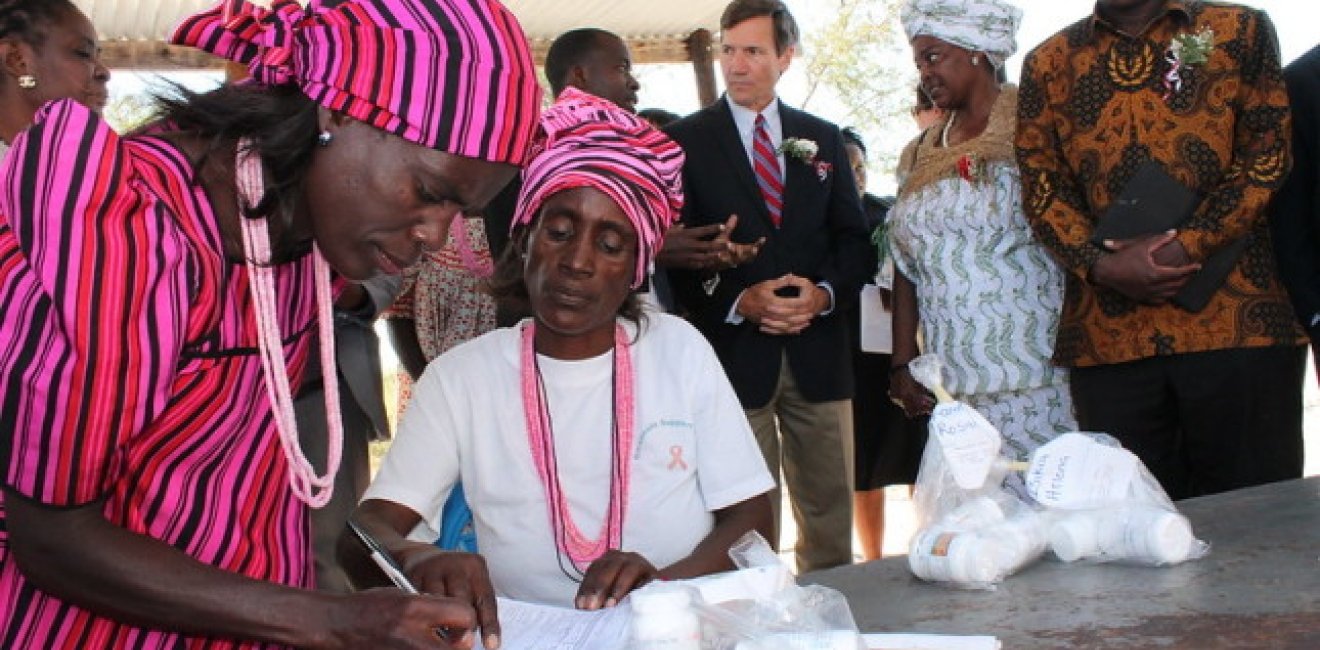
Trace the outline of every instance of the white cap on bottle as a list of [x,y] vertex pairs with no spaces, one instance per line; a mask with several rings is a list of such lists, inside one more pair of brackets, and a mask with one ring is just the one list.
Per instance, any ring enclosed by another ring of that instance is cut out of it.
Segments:
[[634,611],[649,612],[660,612],[684,609],[691,605],[691,597],[687,588],[667,585],[663,583],[654,583],[642,589],[636,590],[630,594],[629,600]]
[[1160,564],[1175,564],[1185,561],[1190,555],[1194,540],[1189,522],[1183,515],[1163,510],[1161,515],[1153,519],[1150,523],[1146,537],[1146,554],[1152,560]]

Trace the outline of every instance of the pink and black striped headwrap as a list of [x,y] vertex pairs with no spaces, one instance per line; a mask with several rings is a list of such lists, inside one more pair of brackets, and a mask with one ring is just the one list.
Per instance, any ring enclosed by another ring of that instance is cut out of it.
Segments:
[[662,244],[665,231],[677,219],[684,200],[681,177],[684,153],[677,144],[647,122],[601,98],[569,86],[541,118],[543,139],[538,142],[531,161],[525,171],[512,226],[532,224],[545,200],[558,192],[579,187],[592,187],[604,192],[621,208],[636,230],[638,245],[635,276],[631,286],[637,288],[646,277]]
[[317,103],[413,142],[450,153],[483,160],[524,164],[537,124],[540,95],[528,42],[514,15],[494,0],[312,0],[306,9],[292,0],[275,0],[269,10],[242,0],[222,0],[216,7],[183,20],[170,37],[172,43],[196,47],[226,59],[246,64],[255,81],[268,85],[293,83]]

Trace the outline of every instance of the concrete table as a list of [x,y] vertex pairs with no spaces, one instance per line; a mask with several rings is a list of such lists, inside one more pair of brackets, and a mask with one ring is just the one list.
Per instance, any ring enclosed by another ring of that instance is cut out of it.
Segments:
[[1151,568],[1111,565],[1063,565],[1047,553],[1043,560],[1006,579],[995,592],[963,591],[925,583],[911,576],[905,556],[805,574],[799,582],[831,586],[846,595],[862,632],[903,632],[996,635],[1006,648],[1250,648],[1320,650],[1320,475],[1183,501],[1177,506],[1191,521],[1195,536],[1212,544],[1209,556],[1173,567]]

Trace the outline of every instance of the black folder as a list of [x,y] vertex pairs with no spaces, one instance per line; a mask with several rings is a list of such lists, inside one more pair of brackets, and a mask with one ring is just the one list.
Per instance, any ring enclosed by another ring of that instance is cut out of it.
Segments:
[[[1149,160],[1142,163],[1123,188],[1119,195],[1101,217],[1091,237],[1091,243],[1103,247],[1104,240],[1122,240],[1179,228],[1192,214],[1201,200],[1197,193],[1183,185],[1167,173],[1160,164]],[[1204,308],[1232,270],[1248,243],[1248,237],[1244,236],[1231,242],[1202,261],[1202,267],[1179,291],[1172,299],[1173,303],[1188,311],[1197,312]]]

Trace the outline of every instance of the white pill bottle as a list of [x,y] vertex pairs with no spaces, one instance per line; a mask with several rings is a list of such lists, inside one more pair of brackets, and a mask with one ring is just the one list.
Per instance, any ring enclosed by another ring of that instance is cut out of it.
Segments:
[[636,591],[629,596],[632,612],[632,641],[631,650],[701,650],[701,626],[693,606],[691,593],[688,588],[662,583],[654,583]]

